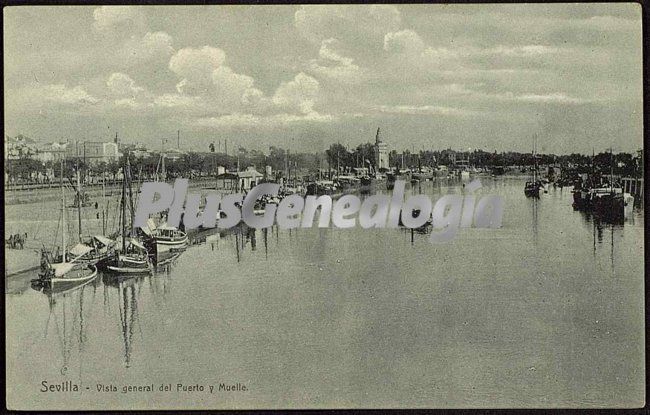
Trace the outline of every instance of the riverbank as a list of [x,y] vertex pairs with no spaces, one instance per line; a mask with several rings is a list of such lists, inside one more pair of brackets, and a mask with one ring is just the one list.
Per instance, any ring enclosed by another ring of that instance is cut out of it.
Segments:
[[[16,189],[5,190],[5,206],[10,205],[16,205],[40,202],[46,202],[56,200],[60,200],[61,194],[60,186],[58,184],[51,187],[36,188]],[[83,190],[91,199],[91,203],[99,202],[103,197],[104,191],[107,197],[111,197],[121,194],[121,183],[115,183],[107,184],[104,188],[100,185],[84,186]],[[190,180],[190,189],[213,187],[215,186],[215,179],[211,177],[204,177]],[[137,194],[139,187],[139,183],[134,183],[132,190]],[[73,196],[70,196],[70,204],[74,201]],[[173,185],[173,180],[167,182]]]
[[23,273],[33,271],[39,268],[40,264],[40,254],[38,249],[30,249],[26,248],[21,250],[17,249],[5,249],[5,277],[11,277]]

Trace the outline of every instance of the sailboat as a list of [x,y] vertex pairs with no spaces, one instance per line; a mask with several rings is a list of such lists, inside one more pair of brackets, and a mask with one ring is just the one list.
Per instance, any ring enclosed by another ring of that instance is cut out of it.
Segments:
[[[81,213],[82,205],[76,204],[78,223],[78,243],[66,252],[67,258],[77,258],[74,262],[82,264],[96,264],[100,268],[104,267],[104,263],[113,253],[114,247],[116,243],[115,241],[102,235],[95,235],[84,240],[82,233],[82,217]],[[79,199],[82,193],[80,175],[78,168],[76,173],[77,181],[76,198]],[[59,256],[58,261],[63,260]]]
[[[147,250],[141,242],[134,236],[127,239],[127,222],[126,211],[127,197],[126,193],[127,185],[130,179],[130,166],[128,156],[128,152],[124,156],[125,161],[123,167],[122,193],[121,204],[122,208],[121,215],[121,235],[122,243],[120,252],[115,252],[113,256],[107,260],[106,267],[107,271],[122,274],[130,274],[151,273],[153,269]],[[131,230],[133,221],[133,212],[131,209]],[[128,193],[131,197],[131,192]]]
[[[68,254],[62,255],[60,261],[50,261],[50,255],[45,251],[42,252],[41,265],[41,271],[38,281],[43,288],[53,291],[59,291],[71,289],[88,282],[96,277],[97,273],[97,267],[93,264],[86,264],[77,261],[82,257],[90,252],[93,248],[80,246],[74,253],[72,257]],[[63,183],[64,163],[62,158],[61,165],[62,216],[62,232],[61,251],[67,253],[66,233],[67,235],[66,222],[65,188]]]
[[[185,248],[188,242],[187,234],[177,228],[169,226],[165,223],[156,226],[152,220],[148,220],[148,227],[143,227],[142,230],[149,238],[147,246],[155,249],[155,255],[166,252],[175,251]],[[155,176],[157,181],[166,181],[165,156],[164,150],[161,154],[156,170]]]
[[587,174],[583,174],[579,175],[572,189],[573,203],[573,208],[577,210],[587,210],[592,207],[590,198],[591,194],[591,190],[595,185],[595,177],[594,164],[595,152],[592,148],[592,156],[590,162],[590,172]]
[[539,180],[538,171],[538,156],[536,151],[537,137],[536,133],[533,137],[533,150],[532,154],[534,161],[533,172],[532,176],[531,181],[527,181],[525,185],[524,192],[527,197],[539,198],[539,193],[543,186],[542,182]]
[[634,204],[634,197],[630,194],[624,192],[621,186],[615,186],[613,174],[613,152],[610,148],[610,174],[609,183],[604,186],[595,187],[590,190],[590,199],[594,214],[604,219],[611,221],[621,221],[626,217],[630,215]]
[[149,219],[146,227],[141,228],[144,233],[150,238],[151,245],[155,247],[155,253],[158,255],[162,253],[179,251],[187,247],[188,241],[188,237],[186,233],[175,227],[170,226],[165,222],[156,226],[152,219]]

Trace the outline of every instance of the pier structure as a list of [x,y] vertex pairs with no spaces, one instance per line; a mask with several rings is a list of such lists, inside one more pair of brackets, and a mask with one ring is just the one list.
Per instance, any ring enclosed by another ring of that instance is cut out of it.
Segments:
[[635,203],[639,204],[643,204],[644,190],[644,178],[621,178],[624,193],[629,193],[635,197]]

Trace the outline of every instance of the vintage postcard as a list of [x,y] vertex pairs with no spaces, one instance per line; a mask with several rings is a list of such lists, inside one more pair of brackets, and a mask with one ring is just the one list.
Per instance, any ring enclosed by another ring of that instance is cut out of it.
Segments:
[[6,405],[11,410],[266,409],[383,408],[639,408],[645,405],[643,64],[642,9],[638,3],[580,3],[576,4],[428,4],[128,6],[10,6],[4,8],[4,146]]

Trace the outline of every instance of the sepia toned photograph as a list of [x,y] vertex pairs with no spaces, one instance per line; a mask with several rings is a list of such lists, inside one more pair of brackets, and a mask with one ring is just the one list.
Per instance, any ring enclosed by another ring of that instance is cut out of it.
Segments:
[[5,360],[7,410],[405,409],[412,408],[641,408],[645,406],[643,38],[641,4],[640,3],[429,4],[5,6],[3,10],[4,118]]

